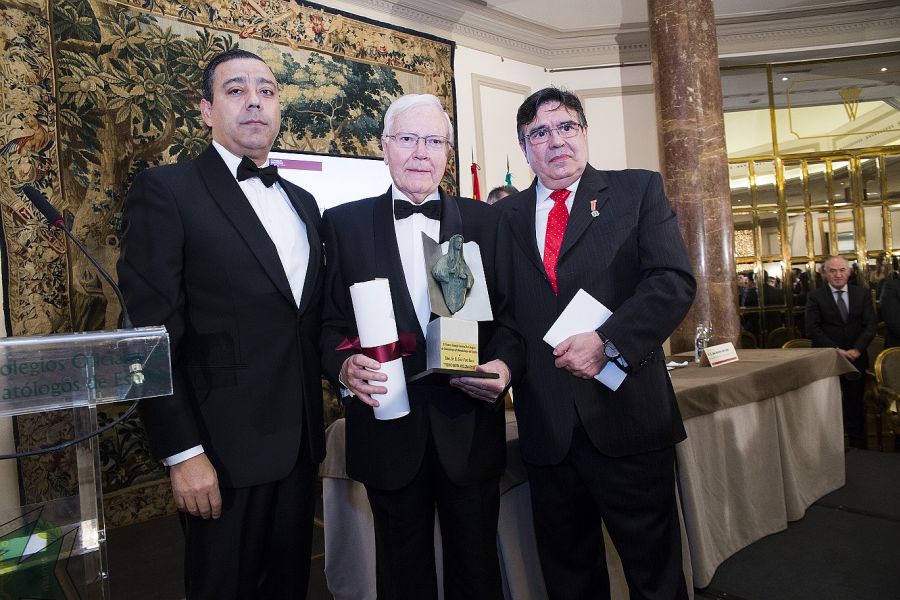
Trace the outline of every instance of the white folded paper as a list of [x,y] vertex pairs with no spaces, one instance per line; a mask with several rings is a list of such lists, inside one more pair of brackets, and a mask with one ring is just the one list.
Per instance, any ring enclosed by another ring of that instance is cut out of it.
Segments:
[[[550,346],[554,348],[570,336],[596,330],[613,314],[608,308],[581,288],[562,312],[543,338]],[[613,391],[618,389],[627,374],[613,362],[607,362],[603,369],[594,378]]]
[[[350,286],[350,291],[361,348],[372,348],[399,341],[389,283],[388,279],[375,279],[370,281],[357,283]],[[381,365],[380,371],[386,374],[388,378],[386,382],[369,382],[375,385],[387,387],[387,394],[373,394],[372,397],[378,401],[380,406],[373,409],[375,418],[379,420],[395,419],[407,415],[410,410],[402,357]]]

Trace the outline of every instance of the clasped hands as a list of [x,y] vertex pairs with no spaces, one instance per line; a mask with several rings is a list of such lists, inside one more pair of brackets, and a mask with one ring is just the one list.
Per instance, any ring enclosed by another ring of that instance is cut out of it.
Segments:
[[845,358],[849,361],[852,362],[859,358],[862,354],[854,348],[847,350],[842,349],[838,348],[837,351]]
[[[371,395],[387,393],[387,388],[377,383],[387,381],[387,375],[379,370],[381,366],[379,362],[362,354],[355,354],[345,359],[340,372],[340,380],[356,397],[369,406],[378,407],[380,403]],[[473,398],[488,402],[495,402],[509,384],[511,376],[510,370],[502,360],[496,359],[477,366],[476,371],[496,373],[500,376],[495,379],[468,377],[458,377],[450,380],[450,385],[461,390]]]

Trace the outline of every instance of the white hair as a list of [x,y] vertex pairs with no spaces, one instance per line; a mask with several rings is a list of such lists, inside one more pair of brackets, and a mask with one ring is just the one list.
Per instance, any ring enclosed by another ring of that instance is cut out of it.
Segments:
[[384,116],[384,125],[382,137],[386,136],[390,134],[390,130],[397,115],[416,106],[432,106],[440,110],[444,117],[447,125],[447,138],[453,143],[453,126],[450,118],[437,97],[431,94],[407,94],[397,99],[391,103]]

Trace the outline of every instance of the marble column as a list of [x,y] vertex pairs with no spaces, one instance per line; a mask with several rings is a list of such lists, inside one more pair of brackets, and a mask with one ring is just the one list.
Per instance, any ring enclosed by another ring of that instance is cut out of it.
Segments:
[[666,192],[676,211],[698,284],[696,299],[689,313],[670,339],[672,352],[692,350],[697,321],[709,321],[713,328],[712,343],[741,342],[733,248],[733,232],[724,131],[724,120],[713,4],[712,0],[648,0],[648,16],[662,166]]

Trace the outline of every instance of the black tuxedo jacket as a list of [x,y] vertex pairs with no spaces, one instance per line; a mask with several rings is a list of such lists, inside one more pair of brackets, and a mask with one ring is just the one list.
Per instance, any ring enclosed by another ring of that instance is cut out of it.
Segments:
[[875,334],[876,322],[872,300],[868,289],[855,285],[846,285],[850,316],[845,324],[840,315],[834,296],[829,285],[826,283],[810,293],[807,300],[805,322],[807,336],[812,340],[814,347],[829,347],[847,350],[854,348],[862,354],[853,364],[860,372],[864,372],[868,365],[867,348]]
[[900,279],[889,279],[884,282],[881,298],[881,316],[886,325],[885,342],[885,348],[900,346]]
[[311,255],[300,305],[298,309],[275,247],[235,179],[212,145],[195,160],[147,170],[136,177],[125,206],[122,249],[118,267],[119,280],[135,325],[165,325],[171,338],[174,395],[144,400],[140,406],[153,453],[160,460],[201,443],[216,469],[221,486],[242,487],[281,479],[289,473],[301,453],[310,460],[321,461],[324,449],[318,315],[322,281],[322,253],[319,235],[320,213],[311,194],[281,179],[280,183],[306,226]]
[[[383,490],[399,489],[411,481],[423,461],[430,431],[440,462],[453,482],[466,485],[500,475],[505,465],[505,424],[502,401],[491,404],[472,398],[449,385],[414,382],[408,386],[411,413],[399,419],[376,421],[372,408],[353,398],[346,404],[347,428],[346,442],[348,475],[366,485]],[[349,289],[352,284],[378,278],[388,278],[398,331],[416,333],[416,352],[402,360],[407,378],[426,369],[425,340],[406,283],[394,228],[391,189],[386,194],[338,206],[325,212],[322,231],[327,260],[321,348],[324,368],[335,384],[343,362],[356,350],[335,350],[344,339],[358,335]],[[461,232],[465,240],[477,242],[480,248],[495,321],[479,323],[479,363],[499,358],[509,366],[514,380],[521,372],[523,359],[519,339],[506,322],[504,300],[495,294],[495,244],[499,213],[489,206],[473,200],[450,196],[441,191],[442,210],[440,243]]]
[[[536,180],[529,188],[498,203],[503,212],[498,249],[501,263],[511,263],[512,267],[500,280],[504,295],[510,298],[514,320],[526,340],[527,368],[523,380],[515,387],[514,404],[518,421],[523,458],[531,464],[550,465],[560,462],[569,450],[574,426],[579,418],[594,445],[603,455],[624,456],[670,446],[686,437],[660,346],[684,317],[694,298],[695,282],[675,215],[667,202],[659,174],[641,170],[599,171],[587,164],[577,189],[557,263],[559,297],[553,293],[537,246],[535,234]],[[580,379],[555,366],[551,347],[541,339],[577,292],[582,288],[614,313],[597,332],[614,342],[632,370],[615,393],[596,381]]]

